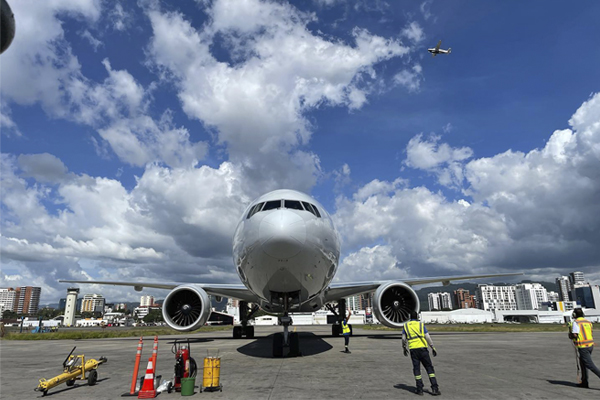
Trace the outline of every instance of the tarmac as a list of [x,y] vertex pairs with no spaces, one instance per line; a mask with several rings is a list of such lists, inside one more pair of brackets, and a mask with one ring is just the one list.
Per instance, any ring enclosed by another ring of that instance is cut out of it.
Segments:
[[[350,343],[351,354],[343,353],[344,338],[330,336],[331,328],[327,326],[303,326],[291,327],[299,332],[302,356],[293,358],[272,358],[272,335],[282,328],[256,326],[255,339],[233,339],[231,330],[190,335],[191,351],[199,366],[194,398],[215,399],[381,399],[418,398],[414,393],[415,385],[410,358],[402,356],[400,335],[386,331],[365,330],[356,325]],[[577,372],[574,349],[565,333],[431,333],[439,356],[432,358],[442,397],[446,399],[600,399],[600,380],[592,374],[589,389],[576,388]],[[48,379],[61,373],[63,360],[73,347],[78,346],[73,354],[85,354],[86,358],[108,357],[108,362],[100,366],[98,384],[89,387],[85,381],[78,381],[72,388],[62,384],[49,391],[46,397],[53,400],[72,399],[118,399],[130,389],[138,338],[116,338],[112,339],[37,341],[0,341],[0,399],[29,399],[42,397],[41,393],[33,391],[41,377]],[[202,368],[204,356],[217,350],[221,358],[220,382],[223,392],[199,392],[203,373]],[[173,340],[185,336],[160,336],[156,374],[170,381],[173,375],[174,357],[171,351]],[[145,337],[139,376],[144,374],[152,349],[153,337]],[[431,396],[427,373],[422,370],[425,381],[425,397]],[[159,393],[160,398],[179,398],[181,393]],[[596,356],[595,364],[600,364],[600,359]]]

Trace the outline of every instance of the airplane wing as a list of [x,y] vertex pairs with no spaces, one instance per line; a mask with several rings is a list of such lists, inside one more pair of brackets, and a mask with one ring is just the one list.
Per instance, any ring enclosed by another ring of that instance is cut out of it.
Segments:
[[[389,282],[393,282],[390,280],[383,281],[362,282],[350,283],[332,283],[325,293],[325,298],[327,302],[332,301],[336,301],[342,298],[375,291],[380,285]],[[522,275],[522,273],[510,273],[506,274],[496,274],[472,275],[433,277],[415,278],[399,280],[397,281],[411,286],[424,284],[441,282],[444,286],[449,285],[450,281],[474,279],[494,277],[500,277]]]
[[436,46],[435,49],[437,51],[439,51],[442,41],[443,40],[439,40],[439,41]]
[[88,281],[66,280],[59,280],[59,282],[66,283],[96,284],[105,285],[126,286],[133,287],[136,291],[140,291],[144,288],[154,288],[171,290],[182,284],[190,284],[200,286],[210,295],[237,299],[249,302],[259,302],[258,297],[247,289],[243,284],[214,284],[192,283],[168,283],[146,282],[125,282],[103,281]]

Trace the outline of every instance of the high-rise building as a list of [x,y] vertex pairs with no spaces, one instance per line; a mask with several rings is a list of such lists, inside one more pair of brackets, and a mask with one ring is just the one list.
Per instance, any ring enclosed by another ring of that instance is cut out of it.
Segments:
[[569,301],[570,299],[570,294],[572,287],[569,277],[565,276],[561,276],[556,278],[556,283],[558,287],[559,293],[560,301]]
[[515,286],[497,286],[484,284],[478,286],[476,296],[478,308],[488,311],[495,310],[517,310],[517,305],[515,295]]
[[75,322],[75,315],[78,309],[77,305],[78,301],[77,297],[80,290],[79,288],[67,288],[67,295],[65,304],[65,308],[63,324],[66,326],[74,326]]
[[469,290],[466,290],[462,288],[458,288],[454,293],[454,307],[458,309],[476,308],[475,300],[475,296],[470,294]]
[[58,310],[64,311],[66,306],[66,298],[60,298],[59,301]]
[[435,310],[452,309],[452,302],[450,293],[446,292],[439,292],[437,293],[429,293],[428,298],[429,310]]
[[84,295],[81,307],[81,312],[103,312],[104,308],[105,300],[103,296],[99,294],[88,294]]
[[542,308],[542,303],[548,303],[547,289],[538,283],[524,283],[515,285],[515,296],[517,304],[517,309],[522,310],[538,310]]
[[569,279],[572,287],[585,284],[585,280],[583,272],[578,271],[574,271],[569,274]]
[[356,311],[361,309],[361,295],[357,295],[346,298],[346,306],[348,310]]
[[352,296],[346,298],[346,305],[347,309],[354,311],[365,310],[368,308],[372,307],[372,303],[373,293],[363,294]]
[[598,292],[598,285],[578,285],[573,288],[571,293],[574,301],[580,306],[584,308],[600,308],[600,292]]
[[41,287],[26,286],[19,288],[19,298],[17,308],[17,313],[20,314],[31,314],[29,315],[37,314],[39,308],[39,304],[41,292]]
[[0,306],[4,312],[5,310],[16,312],[16,308],[15,307],[18,303],[17,291],[12,288],[2,288],[0,291]]
[[149,295],[144,295],[146,296],[141,296],[140,301],[140,307],[144,307],[153,306],[154,304],[154,297]]

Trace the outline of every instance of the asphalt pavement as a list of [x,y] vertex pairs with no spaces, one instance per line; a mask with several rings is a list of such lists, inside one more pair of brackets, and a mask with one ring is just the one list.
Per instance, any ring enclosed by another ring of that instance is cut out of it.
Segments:
[[[288,358],[272,358],[272,336],[281,327],[256,327],[256,339],[233,339],[231,330],[190,335],[192,354],[201,369],[208,352],[218,351],[221,358],[220,382],[223,386],[222,392],[199,392],[203,370],[198,371],[195,398],[228,399],[389,399],[416,397],[411,361],[402,355],[400,335],[382,331],[363,330],[356,325],[350,343],[351,354],[343,354],[343,337],[332,338],[328,326],[293,326],[299,333],[302,357]],[[439,354],[433,360],[443,399],[579,399],[600,398],[600,378],[590,377],[591,389],[576,388],[577,371],[574,350],[565,333],[431,333]],[[41,377],[48,379],[61,373],[63,360],[73,347],[78,346],[74,354],[85,354],[86,358],[108,357],[108,362],[100,366],[98,383],[93,387],[80,380],[72,388],[63,384],[49,391],[46,397],[53,400],[72,399],[117,399],[130,388],[138,338],[116,338],[112,339],[77,340],[0,341],[0,397],[5,400],[41,398],[41,393],[33,391]],[[183,336],[160,336],[156,374],[167,380],[172,380],[175,358],[171,351],[173,340]],[[152,351],[153,337],[145,337],[139,376],[143,375]],[[182,394],[162,392],[159,398],[179,398]],[[425,397],[431,396],[427,375],[423,370],[426,391]],[[600,355],[594,355],[599,365]]]

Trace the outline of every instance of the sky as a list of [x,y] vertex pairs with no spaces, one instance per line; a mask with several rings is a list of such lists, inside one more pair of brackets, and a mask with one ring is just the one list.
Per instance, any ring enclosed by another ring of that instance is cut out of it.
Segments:
[[[518,280],[549,281],[575,270],[583,271],[591,282],[600,283],[600,51],[599,2],[588,0],[572,4],[556,1],[503,2],[451,1],[314,0],[310,1],[210,0],[187,1],[11,0],[17,31],[12,46],[0,56],[1,224],[0,287],[42,286],[42,304],[64,298],[68,285],[58,279],[219,283],[240,283],[232,263],[231,238],[243,211],[252,200],[273,189],[288,188],[311,194],[328,209],[342,238],[342,254],[336,282],[473,274],[523,272]],[[83,291],[101,293],[110,301],[138,301],[140,294],[128,288],[88,286]],[[433,57],[426,51],[439,41],[453,53]],[[152,290],[143,292],[163,298],[166,293]]]

